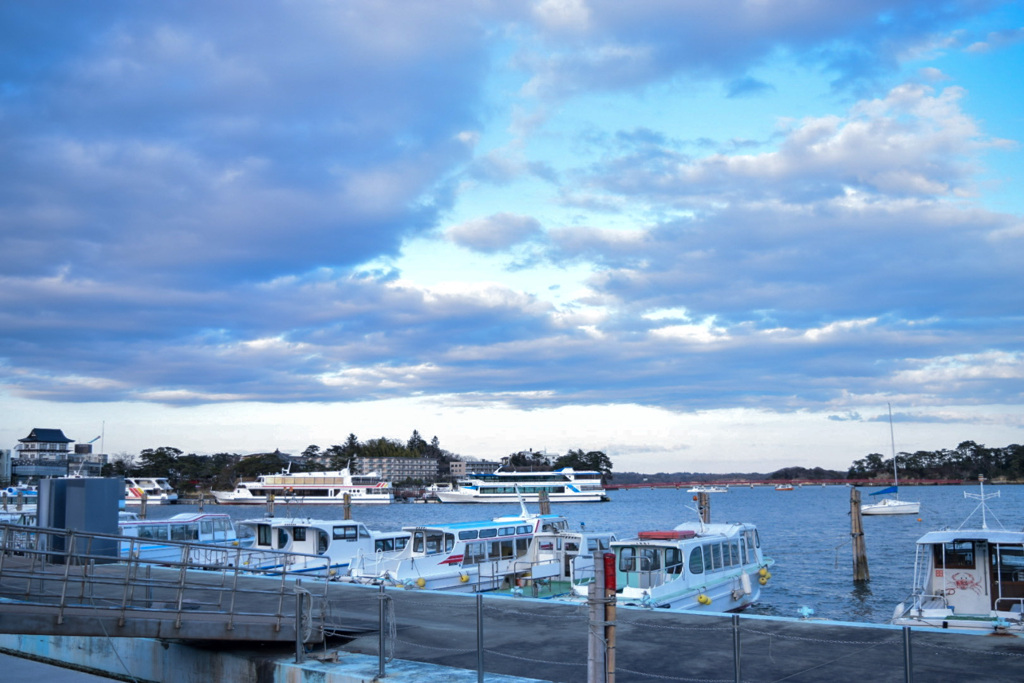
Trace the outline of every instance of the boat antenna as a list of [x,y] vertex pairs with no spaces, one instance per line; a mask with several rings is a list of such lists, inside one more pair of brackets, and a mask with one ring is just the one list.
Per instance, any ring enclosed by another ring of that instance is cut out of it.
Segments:
[[[975,513],[980,507],[982,515],[982,529],[988,529],[986,513],[987,507],[985,500],[1001,496],[999,491],[988,494],[984,494],[984,475],[978,475],[979,482],[980,493],[974,494],[964,491],[964,497],[979,500],[978,508],[975,508]],[[974,512],[967,517],[973,516]],[[962,523],[960,528],[964,527]]]

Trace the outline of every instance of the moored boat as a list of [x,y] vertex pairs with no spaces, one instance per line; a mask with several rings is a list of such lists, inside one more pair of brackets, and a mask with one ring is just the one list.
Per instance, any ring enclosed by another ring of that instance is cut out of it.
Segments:
[[549,580],[561,574],[563,561],[561,556],[539,554],[538,536],[546,533],[568,531],[568,520],[558,515],[540,515],[527,513],[524,504],[521,514],[480,521],[422,525],[403,527],[410,536],[410,542],[402,551],[390,556],[361,557],[354,561],[345,580],[361,583],[383,583],[421,589],[472,592],[495,590],[512,587],[521,581]]
[[774,487],[776,491],[794,491],[794,488],[792,484],[779,484]]
[[[638,607],[721,612],[742,611],[758,600],[761,588],[771,577],[769,569],[775,561],[764,556],[756,526],[748,523],[696,523],[683,523],[669,530],[641,531],[636,538],[612,542],[611,547],[615,555],[617,604]],[[582,597],[585,592],[577,588],[578,595]]]
[[173,504],[177,502],[178,498],[177,494],[170,485],[167,478],[159,477],[125,477],[125,504],[140,505],[145,497],[147,505]]
[[352,504],[391,504],[394,499],[393,489],[390,482],[384,480],[376,473],[361,475],[352,473],[346,468],[338,471],[302,472],[292,473],[288,470],[272,475],[261,475],[254,481],[238,483],[233,491],[212,491],[219,504],[265,504],[272,494],[276,502],[291,504],[318,504],[339,505],[345,503],[346,494]]
[[[999,496],[999,492],[984,494],[984,477],[979,477],[980,494],[964,493],[965,497],[980,500],[979,504],[959,528],[933,531],[924,534],[917,542],[912,594],[895,608],[892,623],[896,625],[960,629],[999,633],[1006,632],[1024,634],[1024,531],[988,528],[986,500]],[[981,526],[972,528],[966,526],[980,509]]]
[[[124,539],[120,544],[120,553],[123,558],[132,557],[155,562],[194,562],[203,560],[194,553],[194,546],[216,545],[220,546],[237,545],[245,541],[239,537],[231,517],[222,513],[200,513],[179,513],[167,519],[155,520],[142,520],[122,513],[119,522],[120,533]],[[182,543],[190,544],[183,547]]]
[[920,509],[920,503],[901,500],[899,496],[897,458],[895,450],[894,437],[892,422],[891,403],[889,409],[889,418],[891,442],[893,461],[893,471],[894,477],[893,486],[868,494],[872,496],[893,494],[891,498],[884,498],[877,502],[862,506],[861,515],[885,515],[918,514]]
[[543,492],[551,502],[599,502],[607,500],[601,473],[596,471],[577,471],[570,467],[548,472],[519,472],[503,471],[499,469],[492,473],[472,474],[457,481],[452,490],[439,490],[434,493],[440,501],[446,503],[515,503],[520,501],[537,502]]
[[697,485],[687,490],[688,493],[726,493],[729,491],[728,487],[718,486]]
[[266,574],[271,574],[286,569],[289,574],[310,573],[322,578],[335,578],[348,571],[351,561],[360,556],[386,556],[405,549],[410,533],[402,531],[389,532],[373,530],[354,520],[324,520],[289,518],[264,518],[238,523],[253,539],[246,552],[240,555],[240,566]]

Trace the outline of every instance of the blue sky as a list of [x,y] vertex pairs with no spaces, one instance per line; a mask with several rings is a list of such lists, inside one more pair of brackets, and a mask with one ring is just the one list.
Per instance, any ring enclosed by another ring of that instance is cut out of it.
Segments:
[[887,404],[893,404],[897,450],[954,448],[962,439],[999,447],[1022,441],[1024,308],[1022,182],[1024,7],[1012,1],[951,0],[613,2],[584,0],[408,2],[4,3],[0,12],[0,445],[11,447],[34,427],[56,427],[82,443],[102,432],[105,452],[132,452],[165,445],[196,453],[286,451],[383,436],[405,440],[415,430],[466,457],[496,458],[521,449],[603,449],[622,471],[767,471],[789,465],[844,467],[868,453],[890,451]]

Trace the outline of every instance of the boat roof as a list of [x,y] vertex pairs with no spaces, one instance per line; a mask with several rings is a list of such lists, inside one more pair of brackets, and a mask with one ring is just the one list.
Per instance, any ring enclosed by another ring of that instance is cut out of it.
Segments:
[[403,527],[404,530],[429,529],[448,531],[454,531],[505,526],[532,523],[537,520],[551,521],[556,520],[561,521],[566,519],[559,515],[550,515],[513,516],[497,518],[489,520],[415,525]]
[[1009,544],[1024,544],[1024,532],[1018,531],[983,529],[963,529],[961,530],[944,530],[928,532],[917,541],[918,545],[941,544],[967,540],[974,541],[985,541],[990,543]]
[[164,519],[137,519],[123,520],[122,523],[136,525],[148,525],[174,523],[190,522],[199,520],[203,518],[226,518],[230,519],[230,515],[223,513],[213,513],[197,512],[195,513],[180,513]]

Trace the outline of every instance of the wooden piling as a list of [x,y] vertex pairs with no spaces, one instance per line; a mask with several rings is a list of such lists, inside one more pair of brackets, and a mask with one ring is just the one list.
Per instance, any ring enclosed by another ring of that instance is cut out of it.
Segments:
[[711,517],[710,494],[707,492],[698,492],[698,508],[700,512],[701,518],[704,524],[709,524],[711,521]]
[[550,502],[547,491],[541,491],[538,495],[538,499],[540,514],[545,514],[543,515],[551,514]]
[[344,518],[346,520],[351,520],[351,493],[345,493],[343,498]]
[[853,577],[855,582],[862,582],[870,580],[865,540],[862,523],[861,508],[861,494],[859,488],[851,487],[850,509],[851,523],[851,532],[853,552]]

